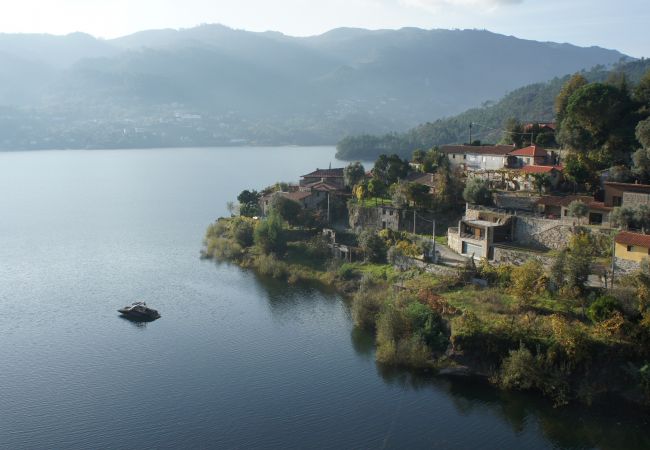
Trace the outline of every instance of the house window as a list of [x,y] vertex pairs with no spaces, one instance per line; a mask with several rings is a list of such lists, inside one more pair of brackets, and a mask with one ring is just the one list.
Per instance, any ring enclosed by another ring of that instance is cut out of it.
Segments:
[[382,214],[385,215],[386,214],[386,210],[384,207],[382,210]]
[[612,200],[613,206],[618,207],[622,205],[622,197],[618,196],[613,196]]
[[452,154],[452,159],[455,159],[456,155],[454,154]]
[[627,251],[630,252],[632,251],[632,247],[631,245],[627,245]]
[[464,161],[465,160],[467,159],[467,155],[465,153],[463,156]]
[[390,216],[393,216],[393,210],[390,210],[389,213]]

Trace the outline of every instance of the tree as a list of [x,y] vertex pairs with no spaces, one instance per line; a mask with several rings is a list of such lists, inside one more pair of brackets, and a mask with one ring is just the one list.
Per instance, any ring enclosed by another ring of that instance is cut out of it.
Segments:
[[626,183],[632,181],[633,176],[632,175],[632,171],[627,166],[623,165],[618,165],[610,167],[609,172],[608,181],[615,182],[621,182]]
[[373,197],[377,198],[382,197],[386,194],[386,185],[380,181],[376,179],[372,179],[368,181],[367,187],[368,193]]
[[239,245],[245,248],[253,245],[254,241],[254,227],[251,221],[253,219],[245,219],[240,217],[233,219],[232,226],[232,235]]
[[357,161],[349,164],[344,170],[344,181],[346,186],[350,188],[354,187],[356,185],[365,179],[365,168],[361,163]]
[[628,229],[630,225],[634,223],[635,216],[635,212],[632,208],[625,206],[621,207],[616,207],[610,212],[609,219],[610,223],[614,226],[623,229]]
[[551,179],[549,175],[545,173],[539,174],[532,174],[533,179],[533,183],[536,189],[541,194],[544,190],[549,188],[551,185]]
[[585,77],[578,73],[576,73],[564,84],[555,100],[555,104],[556,122],[560,125],[564,119],[569,101],[569,99],[573,94],[577,90],[588,83]]
[[537,259],[529,259],[523,264],[514,268],[511,273],[511,289],[521,306],[529,305],[532,299],[532,295],[542,293],[546,288],[548,279],[545,275],[543,266]]
[[239,203],[239,211],[241,216],[252,217],[261,215],[261,210],[259,204],[259,199],[261,198],[261,194],[254,190],[250,191],[248,190],[244,190],[238,195],[237,199]]
[[278,194],[275,194],[272,201],[271,208],[274,211],[283,219],[290,224],[294,226],[298,225],[300,222],[300,217],[302,210],[302,206],[297,202]]
[[644,234],[650,227],[650,207],[646,204],[641,204],[634,209],[634,221],[637,226],[641,228]]
[[365,183],[360,183],[354,187],[354,192],[353,192],[355,196],[359,202],[363,202],[364,199],[367,198],[368,194],[367,184]]
[[568,206],[568,211],[570,215],[577,218],[581,220],[588,215],[589,209],[587,205],[581,201],[577,200],[573,200]]
[[411,202],[415,208],[428,208],[431,204],[431,200],[430,189],[428,186],[418,183],[408,183],[407,185],[408,197]]
[[523,125],[519,121],[514,118],[509,118],[504,125],[504,131],[500,142],[504,144],[514,144],[518,148],[523,147],[524,139],[524,130]]
[[636,127],[635,134],[636,137],[639,142],[646,150],[650,150],[650,118],[648,118],[639,122]]
[[492,202],[491,192],[488,185],[488,181],[476,177],[469,180],[463,192],[463,198],[469,203],[480,205],[490,205]]
[[585,290],[586,283],[591,272],[593,259],[592,244],[589,234],[585,233],[577,233],[572,236],[569,243],[566,259],[566,274],[565,278],[567,287],[579,295],[583,295]]
[[574,183],[574,186],[579,186],[587,185],[594,186],[596,185],[595,180],[597,177],[586,156],[582,154],[571,153],[565,158],[564,169],[564,176],[570,181]]
[[650,182],[650,150],[645,148],[641,148],[634,152],[632,156],[632,172],[637,178],[640,182],[645,183]]
[[257,224],[254,231],[254,242],[265,254],[274,253],[278,255],[283,254],[286,249],[286,238],[282,221],[282,219],[278,213],[272,210],[268,217]]
[[390,189],[391,199],[394,206],[398,208],[403,208],[408,206],[409,198],[409,192],[407,183],[402,181],[391,185]]
[[367,229],[362,231],[358,237],[359,245],[364,255],[365,261],[377,263],[382,263],[386,261],[387,251],[386,245],[383,239],[382,239],[372,230]]
[[410,166],[408,162],[401,159],[398,155],[394,154],[389,156],[381,154],[376,161],[373,170],[373,177],[383,182],[386,186],[390,186],[400,179],[403,179],[407,176]]
[[424,163],[426,155],[424,151],[420,149],[417,149],[413,151],[412,156],[412,160],[414,163],[418,163],[420,164]]
[[612,85],[600,83],[592,83],[581,87],[573,93],[569,99],[561,129],[560,138],[561,143],[577,151],[586,151],[590,159],[600,167],[626,162],[626,156],[634,145],[634,127],[638,121],[635,105],[627,91]]
[[642,111],[650,113],[650,69],[644,75],[634,90],[634,99],[642,105]]

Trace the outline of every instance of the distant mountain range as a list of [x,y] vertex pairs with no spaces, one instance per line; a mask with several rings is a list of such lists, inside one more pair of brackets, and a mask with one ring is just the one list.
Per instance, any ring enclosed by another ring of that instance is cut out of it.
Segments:
[[426,121],[449,116],[523,86],[598,65],[611,65],[628,58],[619,52],[596,47],[582,48],[567,44],[529,41],[478,30],[425,30],[410,28],[391,30],[336,29],[319,36],[300,38],[273,32],[257,33],[231,29],[220,25],[205,25],[190,29],[145,31],[113,40],[100,40],[79,32],[65,36],[0,34],[0,149],[61,148],[137,147],[248,144],[333,144],[346,135],[404,130]]

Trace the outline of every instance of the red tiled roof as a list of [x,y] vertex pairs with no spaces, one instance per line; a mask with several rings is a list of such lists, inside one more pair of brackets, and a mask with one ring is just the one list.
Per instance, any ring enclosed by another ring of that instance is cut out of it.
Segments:
[[580,201],[586,204],[591,209],[610,211],[613,209],[605,206],[603,202],[596,202],[592,196],[568,195],[566,196],[542,196],[535,204],[547,206],[559,206],[568,207],[568,205],[574,201]]
[[533,165],[524,166],[521,170],[522,172],[531,174],[548,173],[554,170],[560,171],[564,170],[562,166],[547,166]]
[[311,192],[299,191],[295,191],[297,192],[282,193],[281,195],[286,198],[291,200],[298,201],[302,200],[312,195]]
[[650,248],[650,235],[643,234],[624,231],[621,231],[615,238],[615,242],[626,245],[632,245]]
[[425,185],[429,187],[435,187],[433,181],[433,174],[429,173],[421,173],[415,172],[408,175],[406,179],[410,182],[421,184]]
[[443,153],[452,154],[470,154],[493,155],[505,156],[513,150],[515,146],[509,145],[480,146],[464,145],[443,145],[440,149]]
[[333,185],[326,182],[318,182],[307,185],[314,191],[334,192],[342,190],[337,186]]
[[318,169],[311,173],[302,176],[303,179],[307,177],[312,178],[327,178],[331,177],[338,178],[342,178],[344,175],[344,168],[336,168],[334,169]]
[[615,187],[621,189],[625,191],[641,191],[645,192],[650,190],[650,185],[639,184],[631,183],[609,182],[605,182],[605,187],[610,186]]
[[535,145],[531,145],[531,146],[519,149],[511,152],[510,155],[513,156],[518,156],[539,157],[548,157],[548,152],[544,149]]
[[545,123],[539,122],[535,123],[529,123],[524,126],[524,131],[528,132],[532,129],[534,125],[538,125],[541,129],[546,128],[547,128],[551,129],[555,131],[556,129],[556,124],[551,122],[549,123],[543,122]]

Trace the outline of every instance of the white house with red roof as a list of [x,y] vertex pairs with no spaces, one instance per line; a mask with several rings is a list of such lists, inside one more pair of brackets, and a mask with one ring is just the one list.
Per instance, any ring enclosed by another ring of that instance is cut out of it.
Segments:
[[536,145],[532,145],[527,147],[515,150],[509,153],[508,165],[513,168],[519,168],[527,166],[545,166],[551,163],[548,152],[544,149]]

